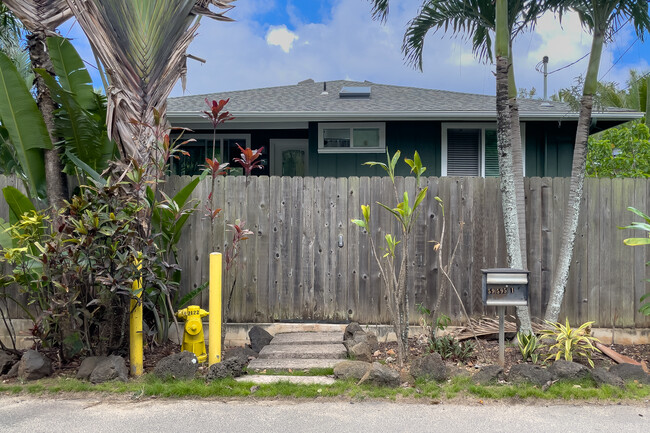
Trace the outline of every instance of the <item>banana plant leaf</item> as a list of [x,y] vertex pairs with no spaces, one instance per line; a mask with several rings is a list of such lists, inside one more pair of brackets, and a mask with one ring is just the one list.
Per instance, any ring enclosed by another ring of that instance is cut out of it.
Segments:
[[8,134],[10,141],[13,145],[23,172],[26,177],[32,195],[42,198],[46,197],[46,182],[43,149],[50,149],[52,144],[41,114],[28,88],[13,63],[7,56],[0,52],[0,119]]

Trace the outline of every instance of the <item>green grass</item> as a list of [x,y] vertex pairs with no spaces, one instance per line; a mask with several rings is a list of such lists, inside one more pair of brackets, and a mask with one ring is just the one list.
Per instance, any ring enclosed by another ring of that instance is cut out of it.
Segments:
[[414,387],[402,388],[377,387],[369,384],[357,385],[355,381],[338,381],[332,385],[306,385],[283,382],[256,386],[251,382],[239,382],[232,379],[226,379],[210,382],[201,379],[187,380],[162,380],[152,375],[146,375],[128,382],[112,382],[94,385],[87,382],[65,377],[43,379],[35,382],[23,383],[0,384],[0,394],[14,395],[23,393],[37,395],[96,392],[111,394],[119,394],[132,398],[149,397],[178,398],[239,397],[274,398],[278,397],[311,399],[319,397],[340,397],[358,400],[373,399],[397,400],[405,398],[420,400],[432,400],[462,398],[474,398],[482,400],[528,399],[580,401],[593,400],[615,401],[626,400],[641,400],[650,398],[650,386],[628,383],[624,389],[608,386],[596,387],[592,380],[585,380],[577,382],[556,382],[546,392],[533,385],[500,385],[479,386],[474,384],[469,377],[460,376],[441,384],[419,380]]

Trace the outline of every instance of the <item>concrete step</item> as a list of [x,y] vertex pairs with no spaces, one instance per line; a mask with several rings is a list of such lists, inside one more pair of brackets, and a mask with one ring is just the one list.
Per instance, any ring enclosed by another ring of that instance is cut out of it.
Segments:
[[236,381],[243,382],[251,382],[257,384],[272,384],[280,382],[288,382],[296,384],[302,384],[309,385],[313,384],[326,385],[330,385],[335,383],[335,378],[324,376],[293,376],[271,375],[246,375],[235,379]]
[[249,369],[258,371],[265,370],[287,371],[290,370],[305,370],[319,368],[332,368],[343,360],[330,358],[331,359],[299,359],[295,358],[289,359],[258,359],[251,360],[248,366]]
[[307,345],[285,344],[269,344],[262,349],[259,354],[258,359],[339,359],[346,358],[347,352],[343,344],[327,344]]
[[276,334],[270,344],[275,345],[281,345],[292,344],[297,345],[320,344],[335,344],[343,342],[343,334],[340,332],[291,332],[289,333],[282,333]]

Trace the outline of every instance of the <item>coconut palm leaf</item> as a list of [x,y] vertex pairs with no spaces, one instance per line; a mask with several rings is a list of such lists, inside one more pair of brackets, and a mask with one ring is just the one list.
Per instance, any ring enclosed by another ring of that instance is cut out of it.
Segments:
[[[473,52],[482,62],[493,61],[491,32],[495,32],[495,2],[490,0],[426,0],[417,16],[409,22],[403,41],[402,50],[408,63],[422,70],[422,54],[426,35],[431,30],[435,32],[441,30],[445,33],[451,32],[453,36],[472,41]],[[538,2],[526,0],[508,0],[508,23],[512,39],[520,32],[533,27],[536,19],[543,12],[543,6]]]
[[118,144],[123,157],[133,157],[140,162],[150,162],[155,151],[152,134],[143,124],[153,125],[155,111],[164,116],[167,98],[178,79],[186,73],[186,51],[198,28],[200,15],[204,15],[219,21],[233,21],[222,13],[216,13],[209,10],[207,6],[214,5],[222,9],[230,9],[229,3],[234,0],[150,0],[146,2],[135,0],[68,0],[70,7],[106,70],[109,80],[107,126],[110,135]]
[[30,31],[39,30],[53,30],[72,16],[72,12],[68,6],[66,0],[3,0],[3,2]]

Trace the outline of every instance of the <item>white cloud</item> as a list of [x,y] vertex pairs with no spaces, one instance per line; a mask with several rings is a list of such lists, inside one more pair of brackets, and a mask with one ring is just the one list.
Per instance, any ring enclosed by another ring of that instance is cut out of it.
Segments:
[[[431,33],[426,37],[423,54],[423,73],[406,65],[401,50],[403,34],[408,22],[417,12],[422,0],[403,0],[392,5],[386,24],[371,20],[371,3],[355,0],[337,0],[322,4],[320,23],[310,23],[300,17],[297,1],[288,2],[291,31],[286,25],[271,27],[259,18],[275,8],[287,7],[287,0],[247,0],[227,14],[237,21],[228,23],[204,19],[188,52],[208,61],[205,65],[189,60],[186,95],[294,84],[309,77],[317,81],[350,78],[380,83],[486,94],[495,94],[494,67],[490,64],[480,64],[473,56],[471,42],[466,37],[454,38],[451,34]],[[591,36],[584,32],[575,16],[566,15],[561,26],[551,14],[540,19],[534,32],[520,35],[514,45],[515,70],[518,88],[535,88],[541,96],[544,77],[534,69],[544,55],[550,56],[549,71],[556,70],[576,60],[590,50]],[[624,84],[630,67],[647,70],[647,49],[638,41],[633,49],[605,75],[606,80]],[[575,77],[586,72],[587,59],[549,75],[549,95],[572,84]],[[616,34],[616,41],[603,52],[600,77],[616,62],[611,49],[621,52],[634,40],[628,28]],[[86,41],[81,38],[74,41],[85,59],[94,64],[94,59]],[[182,94],[180,84],[171,92],[174,97]],[[278,47],[283,50],[283,55],[278,56]]]
[[285,53],[289,53],[293,46],[294,41],[299,39],[298,35],[291,31],[284,25],[281,26],[272,26],[267,33],[266,38],[266,42],[270,45],[276,46],[280,46]]

